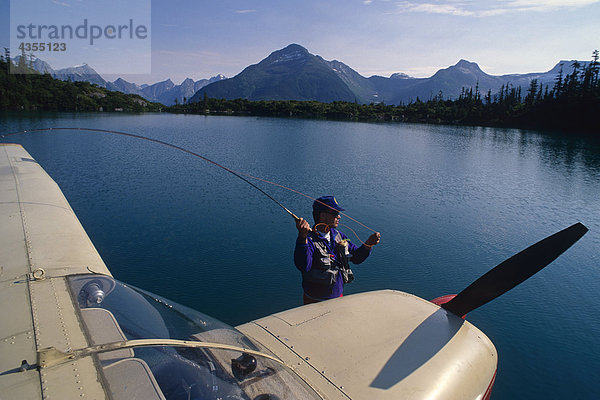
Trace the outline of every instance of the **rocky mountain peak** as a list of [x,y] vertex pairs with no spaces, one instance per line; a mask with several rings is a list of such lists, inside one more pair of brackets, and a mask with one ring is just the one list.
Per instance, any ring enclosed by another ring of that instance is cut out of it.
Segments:
[[477,63],[472,62],[462,59],[457,63],[457,64],[449,68],[455,68],[460,70],[461,72],[466,73],[483,73],[483,72],[480,68]]
[[286,47],[280,50],[271,53],[269,57],[267,57],[266,61],[272,64],[277,63],[294,61],[306,59],[305,58],[310,55],[307,49],[297,44],[291,44]]
[[392,79],[412,79],[414,78],[405,73],[394,73],[389,77]]

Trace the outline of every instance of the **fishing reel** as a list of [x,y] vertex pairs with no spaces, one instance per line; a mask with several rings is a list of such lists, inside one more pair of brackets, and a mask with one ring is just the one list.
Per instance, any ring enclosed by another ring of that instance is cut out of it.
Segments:
[[354,275],[352,271],[349,266],[349,261],[351,258],[348,248],[348,240],[343,240],[337,243],[336,242],[335,250],[337,261],[339,262],[343,280],[344,284],[351,283],[354,279]]

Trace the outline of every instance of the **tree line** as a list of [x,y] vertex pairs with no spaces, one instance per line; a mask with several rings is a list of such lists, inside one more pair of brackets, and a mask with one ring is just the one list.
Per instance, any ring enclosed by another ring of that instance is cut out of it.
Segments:
[[71,111],[75,112],[106,111],[128,111],[132,112],[159,111],[163,106],[159,104],[150,102],[136,95],[113,92],[87,82],[78,82],[64,81],[54,78],[49,74],[42,74],[34,70],[27,64],[26,57],[22,56],[16,64],[10,59],[10,53],[5,49],[5,55],[0,56],[0,110],[29,111]]
[[585,66],[576,61],[571,65],[572,73],[564,75],[562,66],[552,86],[540,84],[537,79],[533,79],[526,90],[507,83],[501,87],[498,93],[493,94],[489,91],[483,95],[476,84],[476,88],[463,88],[458,99],[444,99],[442,92],[427,101],[417,99],[409,104],[389,105],[382,103],[362,104],[338,101],[329,103],[322,103],[314,101],[251,101],[244,99],[227,100],[204,97],[201,101],[189,104],[179,104],[166,109],[170,112],[180,113],[219,114],[323,118],[359,121],[394,121],[447,124],[459,124],[554,129],[599,132],[596,115],[600,112],[600,81],[599,76],[600,66],[598,50],[594,50],[590,63]]
[[552,85],[542,85],[534,78],[526,89],[508,84],[503,85],[497,93],[481,93],[478,86],[474,88],[463,88],[458,99],[444,99],[442,92],[426,101],[418,99],[408,104],[390,105],[383,103],[363,104],[339,101],[324,103],[313,101],[252,101],[245,99],[226,100],[205,97],[199,102],[166,107],[146,100],[139,96],[110,91],[87,82],[72,82],[55,79],[48,74],[40,74],[28,65],[23,55],[15,66],[8,52],[0,58],[0,110],[81,111],[164,111],[176,113],[217,114],[318,118],[358,121],[389,121],[517,127],[599,132],[596,116],[600,111],[600,68],[599,51],[595,50],[589,63],[582,65],[576,61],[571,65],[573,71],[566,75],[561,68]]

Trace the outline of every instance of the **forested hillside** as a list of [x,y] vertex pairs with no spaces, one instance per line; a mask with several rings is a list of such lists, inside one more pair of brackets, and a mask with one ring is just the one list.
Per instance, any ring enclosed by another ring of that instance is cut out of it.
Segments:
[[591,61],[584,67],[577,62],[572,65],[572,73],[564,75],[560,70],[552,87],[540,85],[534,78],[525,92],[519,87],[507,84],[502,87],[498,94],[492,95],[491,91],[482,94],[477,87],[463,90],[457,100],[444,99],[441,93],[428,101],[417,100],[408,104],[396,106],[382,103],[362,104],[355,102],[339,102],[324,103],[313,101],[251,101],[244,99],[231,100],[213,99],[206,96],[198,102],[170,107],[168,111],[206,114],[215,113],[223,113],[247,115],[273,115],[291,117],[310,117],[355,120],[382,120],[412,122],[441,123],[541,128],[578,131],[599,132],[597,116],[600,112],[600,103],[599,54],[597,50],[593,52]]
[[78,111],[129,111],[138,112],[159,110],[162,105],[149,102],[139,96],[110,91],[87,82],[72,82],[55,79],[48,74],[41,74],[28,67],[24,61],[15,66],[7,57],[0,57],[0,110]]

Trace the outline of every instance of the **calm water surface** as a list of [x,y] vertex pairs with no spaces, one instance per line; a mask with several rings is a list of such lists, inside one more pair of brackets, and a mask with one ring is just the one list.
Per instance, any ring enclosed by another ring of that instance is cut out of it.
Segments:
[[[356,281],[347,287],[346,294],[388,288],[403,290],[428,299],[459,291],[497,264],[540,239],[581,220],[591,231],[548,268],[507,294],[469,314],[468,319],[491,337],[499,352],[499,370],[492,399],[599,399],[597,376],[600,366],[600,307],[597,300],[600,289],[600,143],[584,138],[543,134],[532,131],[421,125],[356,123],[259,118],[170,115],[27,114],[0,114],[0,133],[47,127],[86,127],[124,131],[166,141],[190,149],[231,168],[282,184],[316,197],[334,193],[349,215],[382,233],[382,241],[365,264],[355,267]],[[22,144],[59,184],[103,258],[117,278],[187,305],[234,325],[295,306],[301,303],[300,275],[293,266],[292,255],[296,232],[293,220],[274,203],[237,178],[216,167],[178,151],[144,141],[106,134],[57,131],[50,133],[31,133],[9,139]],[[312,201],[283,189],[257,183],[297,214],[309,218]],[[347,219],[343,219],[364,241],[371,232]]]

